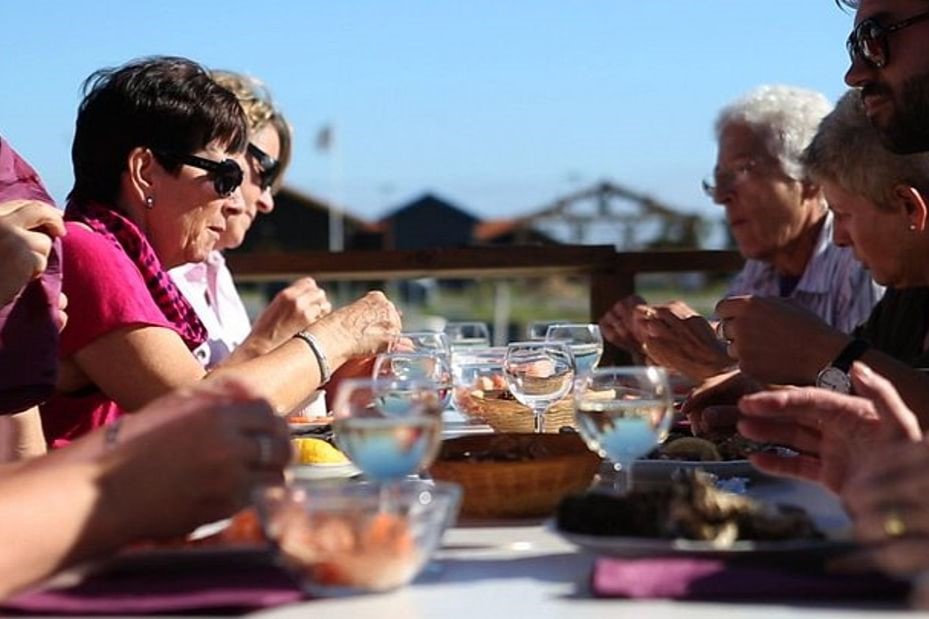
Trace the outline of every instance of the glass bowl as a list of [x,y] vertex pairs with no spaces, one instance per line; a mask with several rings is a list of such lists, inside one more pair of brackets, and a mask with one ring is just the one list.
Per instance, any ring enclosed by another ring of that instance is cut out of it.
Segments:
[[415,579],[439,545],[444,532],[456,519],[461,497],[461,487],[451,483],[404,482],[386,487],[376,484],[349,483],[336,485],[315,485],[297,481],[293,486],[266,488],[258,494],[257,503],[265,534],[275,545],[279,560],[296,578],[305,590],[314,595],[330,596],[390,590],[407,584]]

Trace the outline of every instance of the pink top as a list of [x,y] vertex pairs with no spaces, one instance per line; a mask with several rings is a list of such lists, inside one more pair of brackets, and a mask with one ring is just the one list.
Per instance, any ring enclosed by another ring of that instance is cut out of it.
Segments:
[[[108,239],[75,222],[66,222],[67,234],[63,239],[63,291],[68,297],[68,322],[61,334],[59,358],[65,360],[99,338],[115,330],[132,326],[154,326],[175,330],[152,298],[139,270],[126,253]],[[57,394],[40,408],[46,439],[51,447],[60,447],[124,414],[115,402],[93,386],[77,393]]]

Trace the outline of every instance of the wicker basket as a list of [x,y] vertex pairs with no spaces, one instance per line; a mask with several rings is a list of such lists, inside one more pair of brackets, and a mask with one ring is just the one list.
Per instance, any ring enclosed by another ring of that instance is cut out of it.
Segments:
[[[534,429],[534,418],[531,409],[508,396],[502,398],[503,392],[486,392],[474,391],[458,400],[464,404],[465,413],[474,422],[485,423],[493,428],[495,432],[506,433],[531,433]],[[563,427],[576,428],[574,401],[569,394],[549,408],[544,417],[544,433],[556,433]]]
[[[564,496],[586,490],[600,466],[600,458],[589,450],[577,434],[486,434],[466,436],[444,441],[441,453],[430,469],[433,479],[458,483],[463,487],[464,495],[461,511],[463,516],[483,518],[532,517],[550,515]],[[534,457],[518,461],[496,460],[460,460],[465,452],[504,457],[520,454],[534,454]]]

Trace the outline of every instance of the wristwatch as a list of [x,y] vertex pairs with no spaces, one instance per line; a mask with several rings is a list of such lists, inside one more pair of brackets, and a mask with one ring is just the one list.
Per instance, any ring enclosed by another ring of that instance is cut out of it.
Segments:
[[867,341],[860,339],[853,339],[840,353],[830,365],[822,369],[818,374],[816,380],[816,386],[841,393],[848,394],[852,392],[852,384],[848,374],[852,364],[867,351],[870,346]]

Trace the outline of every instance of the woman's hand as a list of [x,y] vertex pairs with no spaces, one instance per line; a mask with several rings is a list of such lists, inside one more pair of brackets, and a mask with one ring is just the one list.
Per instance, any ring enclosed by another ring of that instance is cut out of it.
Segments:
[[760,384],[736,370],[711,377],[696,387],[682,405],[682,412],[689,417],[693,433],[699,436],[728,436],[735,433],[738,416],[737,403],[742,396],[758,391],[762,388]]
[[813,383],[818,372],[837,356],[849,340],[848,336],[832,328],[811,312],[799,307],[789,300],[771,297],[737,296],[724,299],[717,304],[716,313],[722,322],[721,332],[729,342],[726,354],[737,361],[743,372],[764,383],[803,385]]
[[23,288],[32,280],[40,276],[46,268],[53,238],[64,235],[65,231],[62,214],[55,208],[47,204],[31,200],[14,200],[0,204],[0,263],[3,267],[0,277],[0,306],[10,303]]
[[251,335],[239,346],[254,356],[264,354],[276,348],[333,310],[324,290],[318,287],[312,278],[306,277],[298,280],[277,294],[253,325]]
[[316,322],[310,330],[320,340],[334,370],[349,359],[359,357],[370,357],[386,350],[391,342],[401,331],[401,318],[393,303],[380,291],[372,291],[351,304],[338,309]]
[[850,372],[857,397],[811,387],[764,392],[747,396],[740,401],[741,417],[738,426],[739,433],[752,440],[789,446],[800,455],[786,457],[773,453],[752,454],[751,461],[760,469],[773,474],[815,481],[839,494],[861,465],[866,455],[883,445],[920,440],[921,432],[916,416],[907,408],[892,385],[860,362],[856,362]]
[[[846,485],[842,493],[843,502],[853,521],[855,537],[867,546],[867,550],[854,556],[857,565],[875,566],[890,573],[906,576],[926,571],[929,567],[929,477],[925,474],[929,466],[929,443],[923,440],[912,442],[889,442],[858,454],[861,464]],[[925,604],[926,594],[924,589],[920,594]]]

